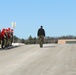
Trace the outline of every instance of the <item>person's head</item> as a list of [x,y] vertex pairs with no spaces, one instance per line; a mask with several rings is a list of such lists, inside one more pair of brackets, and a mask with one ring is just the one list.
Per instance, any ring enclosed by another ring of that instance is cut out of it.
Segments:
[[40,27],[43,28],[43,26]]

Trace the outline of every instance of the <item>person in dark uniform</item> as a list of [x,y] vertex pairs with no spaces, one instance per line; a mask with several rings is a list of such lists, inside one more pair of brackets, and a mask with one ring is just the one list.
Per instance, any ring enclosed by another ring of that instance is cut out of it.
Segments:
[[43,26],[41,26],[38,30],[37,36],[39,37],[39,41],[40,47],[43,47],[43,45],[45,34],[45,29],[44,31]]

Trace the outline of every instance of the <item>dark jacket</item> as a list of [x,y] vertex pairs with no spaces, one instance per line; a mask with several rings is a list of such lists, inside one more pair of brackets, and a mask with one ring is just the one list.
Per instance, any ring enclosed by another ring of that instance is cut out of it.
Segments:
[[45,30],[42,28],[38,29],[37,37],[38,36],[42,35],[45,36]]

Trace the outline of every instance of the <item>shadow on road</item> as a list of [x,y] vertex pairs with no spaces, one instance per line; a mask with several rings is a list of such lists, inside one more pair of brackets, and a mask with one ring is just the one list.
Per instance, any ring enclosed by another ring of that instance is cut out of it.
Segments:
[[0,48],[0,51],[7,50],[9,50],[20,46],[11,46],[13,47],[3,48],[5,49]]

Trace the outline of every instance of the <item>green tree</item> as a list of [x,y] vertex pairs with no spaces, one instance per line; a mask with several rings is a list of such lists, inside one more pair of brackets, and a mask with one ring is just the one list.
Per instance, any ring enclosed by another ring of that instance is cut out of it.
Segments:
[[21,39],[21,43],[25,43],[25,40],[23,39]]
[[35,36],[33,39],[33,43],[36,44],[37,42],[37,40]]
[[31,44],[33,43],[33,39],[31,35],[30,35],[28,39],[30,45]]

